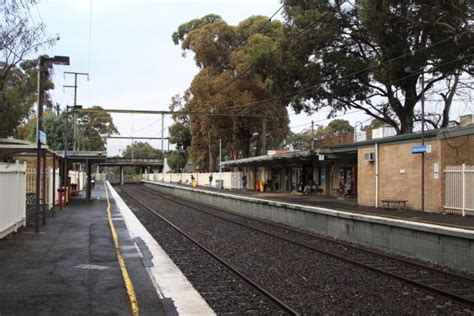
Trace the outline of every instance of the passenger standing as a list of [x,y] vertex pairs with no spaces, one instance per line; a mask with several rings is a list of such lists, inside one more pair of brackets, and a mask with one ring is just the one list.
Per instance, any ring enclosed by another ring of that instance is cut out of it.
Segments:
[[209,188],[212,188],[212,184],[213,178],[212,172],[209,176]]
[[242,188],[245,192],[247,189],[246,187],[247,183],[247,178],[245,174],[246,173],[244,173],[241,179],[242,184]]

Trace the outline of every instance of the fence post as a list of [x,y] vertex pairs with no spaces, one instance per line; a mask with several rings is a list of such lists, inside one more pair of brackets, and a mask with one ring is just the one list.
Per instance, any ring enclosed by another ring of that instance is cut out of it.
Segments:
[[462,165],[462,216],[465,216],[466,206],[466,201],[467,197],[466,190],[466,165],[464,162]]

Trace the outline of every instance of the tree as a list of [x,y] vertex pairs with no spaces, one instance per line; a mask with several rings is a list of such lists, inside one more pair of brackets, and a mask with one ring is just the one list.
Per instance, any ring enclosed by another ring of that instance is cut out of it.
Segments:
[[[68,149],[71,149],[73,142],[72,123],[68,122],[67,128],[64,126],[66,122],[65,117],[65,111],[59,115],[55,115],[52,111],[45,111],[43,115],[43,130],[47,136],[47,144],[50,149],[57,150],[64,150],[64,144],[65,140],[69,144]],[[36,133],[36,127],[37,117],[33,115],[26,123],[19,127],[17,135],[17,138],[27,140],[31,142],[37,142]]]
[[352,126],[351,125],[349,121],[341,119],[334,119],[323,129],[323,133],[325,137],[336,136],[338,136],[354,132],[354,127]]
[[261,67],[262,55],[268,57],[266,53],[274,49],[282,35],[283,25],[277,21],[268,22],[268,18],[260,16],[251,17],[234,26],[228,25],[217,15],[209,15],[181,25],[173,35],[174,44],[180,43],[183,51],[192,51],[197,65],[200,69],[199,73],[195,76],[189,88],[184,95],[184,110],[199,112],[211,112],[217,114],[229,114],[229,116],[189,116],[192,139],[189,154],[195,166],[199,166],[201,170],[215,170],[220,139],[223,145],[222,152],[236,160],[239,157],[248,157],[250,153],[250,143],[255,132],[262,136],[262,118],[257,119],[254,115],[267,116],[267,137],[269,146],[280,144],[288,132],[288,115],[285,105],[277,99],[267,101],[276,95],[266,87],[265,83],[254,69]]
[[[191,144],[190,120],[187,115],[174,114],[173,117],[174,123],[168,128],[169,134],[169,143],[176,144],[176,148],[179,150],[187,151]],[[181,111],[184,107],[184,99],[178,95],[177,95],[172,97],[170,108],[171,111]]]
[[304,130],[303,132],[297,133],[289,132],[285,140],[285,144],[289,147],[294,150],[307,150],[311,149],[311,142],[313,138],[313,136],[311,132],[311,130]]
[[187,156],[185,152],[179,150],[175,150],[168,153],[167,159],[168,165],[173,171],[174,172],[179,172],[186,166],[187,160]]
[[364,130],[364,131],[376,129],[382,127],[386,125],[386,123],[378,119],[372,119],[369,125],[363,127],[362,130]]
[[95,111],[80,111],[76,114],[77,120],[77,127],[78,131],[77,136],[77,141],[79,150],[102,151],[106,149],[104,138],[114,134],[118,134],[118,130],[114,124],[111,115],[105,111],[99,106],[95,106],[90,109]]
[[[36,99],[37,81],[36,60],[26,60],[25,58],[38,51],[40,47],[53,45],[57,39],[45,37],[44,32],[45,28],[44,24],[33,25],[31,21],[29,11],[38,2],[34,0],[25,0],[21,1],[7,0],[2,2],[0,37],[0,54],[0,137],[12,136],[15,132],[17,127],[27,119],[31,113],[31,109]],[[52,65],[46,65],[46,75],[42,84],[45,90],[54,88],[49,78],[49,71]],[[46,95],[45,104],[50,102]]]
[[147,159],[163,159],[163,154],[160,150],[153,147],[148,143],[146,142],[135,142],[132,144],[127,146],[124,152],[123,153],[123,157],[126,158]]
[[[267,78],[275,91],[279,91],[297,112],[302,111],[313,112],[327,107],[331,109],[330,117],[334,117],[340,110],[357,109],[394,127],[400,135],[412,132],[416,116],[415,107],[423,94],[436,88],[438,83],[462,72],[472,73],[473,33],[468,22],[474,6],[472,1],[417,0],[413,1],[392,0],[384,1],[367,0],[353,1],[303,1],[285,0],[286,39],[297,38],[298,44],[283,44],[279,63],[265,68],[262,74]],[[427,73],[423,92],[418,81],[422,73]],[[441,114],[447,116],[450,111]]]

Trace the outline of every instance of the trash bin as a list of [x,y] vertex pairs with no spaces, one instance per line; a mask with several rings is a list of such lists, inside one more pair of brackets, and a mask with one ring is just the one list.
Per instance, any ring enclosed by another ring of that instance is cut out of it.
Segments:
[[64,207],[65,205],[65,199],[64,190],[63,188],[59,188],[57,189],[58,197],[58,203],[57,201],[56,206],[60,207]]
[[74,197],[79,195],[78,188],[77,184],[71,184],[71,196],[75,196]]

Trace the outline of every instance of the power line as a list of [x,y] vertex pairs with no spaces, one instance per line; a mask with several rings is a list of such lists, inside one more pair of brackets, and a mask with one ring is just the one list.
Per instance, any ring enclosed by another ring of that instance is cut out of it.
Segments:
[[[330,83],[334,81],[346,79],[350,78],[355,75],[368,71],[375,69],[385,64],[393,62],[405,57],[411,56],[414,53],[424,50],[432,48],[438,45],[454,38],[462,34],[456,34],[447,38],[434,43],[428,47],[424,47],[413,51],[414,52],[406,53],[401,55],[384,61],[376,65],[365,68],[351,73],[340,78],[327,79],[317,85]],[[281,98],[286,97],[292,96],[301,92],[307,91],[316,87],[316,85],[311,85],[311,86],[297,90],[293,92],[286,94],[265,99],[234,106],[222,108],[219,109],[227,109],[259,104],[265,102],[277,100]],[[408,76],[389,82],[384,83],[386,84],[395,83],[420,74],[423,72],[416,72]],[[446,62],[433,68],[438,68],[447,64]],[[465,59],[474,55],[472,54],[462,58]],[[454,59],[456,60],[450,62],[458,61],[458,59]]]

